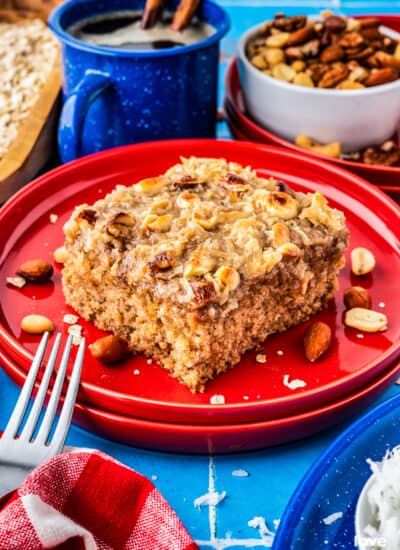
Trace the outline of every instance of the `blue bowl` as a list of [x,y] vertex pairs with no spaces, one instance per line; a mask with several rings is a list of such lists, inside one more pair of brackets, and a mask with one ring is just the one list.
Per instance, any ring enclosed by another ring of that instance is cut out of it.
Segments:
[[[209,0],[204,0],[198,12],[198,17],[215,28],[215,33],[205,39],[193,44],[160,50],[144,51],[125,50],[93,45],[82,41],[69,34],[66,29],[84,19],[111,12],[143,9],[145,0],[68,0],[53,11],[49,20],[49,26],[61,43],[63,66],[63,90],[64,104],[60,120],[58,137],[60,153],[63,163],[81,156],[124,144],[162,139],[198,137],[215,137],[218,76],[219,46],[221,39],[229,29],[229,18],[223,9]],[[177,5],[176,1],[166,2],[166,9],[173,11]]]
[[[273,550],[303,550],[307,549],[346,550],[356,548],[355,533],[355,511],[358,497],[371,474],[370,468],[366,461],[368,457],[375,461],[381,461],[387,450],[400,444],[400,395],[396,395],[375,408],[355,422],[335,440],[308,471],[291,498],[282,517],[273,546]],[[328,522],[336,517],[335,521]]]

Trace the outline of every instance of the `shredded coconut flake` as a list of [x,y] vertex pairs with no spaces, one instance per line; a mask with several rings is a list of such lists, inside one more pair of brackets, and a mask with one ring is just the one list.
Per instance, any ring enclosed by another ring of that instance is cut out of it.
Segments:
[[225,404],[225,397],[224,395],[220,395],[216,394],[210,397],[210,403],[215,405],[224,404]]
[[356,337],[359,339],[364,339],[364,334],[360,333],[359,333],[355,335],[357,336]]
[[15,287],[19,288],[23,288],[26,284],[26,282],[24,278],[22,277],[17,276],[13,277],[7,277],[6,282],[7,280],[7,283]]
[[73,345],[78,346],[79,346],[82,340],[82,336],[80,335],[73,335],[72,342]]
[[79,318],[79,316],[71,314],[65,314],[63,318],[63,322],[66,324],[74,325],[78,322]]
[[58,216],[59,215],[51,213],[49,217],[50,223],[54,224],[56,223],[58,219]]
[[213,491],[197,497],[194,501],[194,507],[201,509],[201,506],[205,505],[208,506],[217,506],[226,496],[226,490],[221,493]]
[[307,385],[305,381],[300,379],[294,379],[290,381],[289,380],[289,376],[287,373],[283,378],[283,384],[289,388],[289,389],[294,390],[305,387]]
[[325,525],[329,525],[342,518],[343,516],[343,512],[335,512],[322,519],[322,520]]
[[138,375],[140,375],[140,370],[139,369],[135,369],[133,372],[133,374],[137,376]]
[[82,326],[75,324],[74,324],[68,327],[68,334],[70,334],[77,337],[81,336],[82,332]]
[[280,356],[284,355],[284,352],[281,350],[277,350],[276,354]]
[[235,477],[247,477],[249,476],[249,472],[243,469],[237,469],[232,471],[232,476]]
[[148,358],[146,362],[147,362],[147,364],[151,365],[153,362],[152,358]]
[[385,303],[383,302],[381,302],[377,305],[381,308],[385,308]]
[[249,400],[249,396],[245,395],[243,396],[243,400],[247,400],[245,401]]

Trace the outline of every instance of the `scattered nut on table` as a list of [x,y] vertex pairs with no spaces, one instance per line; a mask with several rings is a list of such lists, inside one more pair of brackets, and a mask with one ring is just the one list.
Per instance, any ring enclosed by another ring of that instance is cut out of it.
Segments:
[[54,259],[57,263],[64,264],[67,258],[67,251],[65,247],[64,246],[60,246],[62,247],[59,247],[54,251],[53,256]]
[[368,309],[357,307],[348,310],[345,314],[345,318],[344,322],[346,326],[370,333],[385,331],[387,327],[387,318],[385,314]]
[[354,274],[359,276],[368,274],[368,273],[372,272],[376,265],[376,261],[373,253],[366,248],[362,247],[356,247],[351,252],[351,269]]
[[93,357],[106,364],[110,364],[118,362],[127,356],[128,352],[128,346],[126,341],[118,336],[114,335],[110,335],[98,339],[89,346],[90,351]]
[[371,309],[371,297],[368,291],[362,287],[356,286],[352,286],[354,287],[347,288],[344,292],[343,298],[346,309],[358,308]]
[[331,328],[325,323],[319,321],[310,325],[307,329],[304,336],[304,349],[306,357],[310,362],[315,362],[329,349],[331,341]]
[[21,322],[21,329],[26,332],[32,334],[41,334],[45,332],[51,332],[55,329],[53,322],[48,318],[42,315],[36,314],[31,314],[24,317]]
[[35,259],[22,263],[15,273],[31,283],[40,283],[47,282],[51,277],[53,273],[53,266],[48,262],[44,260],[40,259]]

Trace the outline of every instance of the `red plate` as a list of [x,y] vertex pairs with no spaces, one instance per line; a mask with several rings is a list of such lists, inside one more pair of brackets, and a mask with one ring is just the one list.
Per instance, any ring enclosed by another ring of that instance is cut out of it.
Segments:
[[[234,58],[229,65],[226,73],[225,86],[226,90],[225,107],[229,122],[232,121],[240,132],[247,136],[247,140],[288,148],[309,157],[327,160],[351,171],[378,185],[384,185],[389,186],[398,184],[400,180],[400,167],[387,167],[370,165],[339,159],[330,158],[313,153],[297,146],[293,143],[282,138],[272,133],[255,123],[245,111],[236,58]],[[398,28],[386,21],[386,19],[393,19],[394,17],[387,18],[383,16],[378,16],[386,26],[400,30],[400,17],[396,18]]]
[[[375,380],[348,396],[326,406],[305,413],[273,420],[239,424],[217,425],[197,425],[165,423],[125,416],[103,410],[80,403],[75,404],[74,422],[89,431],[128,444],[157,450],[198,454],[243,452],[277,445],[307,437],[345,420],[348,416],[357,414],[379,397],[398,378],[400,365],[396,364],[389,367]],[[13,381],[20,385],[25,381],[26,372],[20,367],[0,348],[0,362]]]
[[[351,277],[349,266],[341,274],[341,290],[328,309],[315,317],[330,324],[334,337],[330,351],[322,361],[312,365],[303,359],[302,340],[306,324],[268,339],[265,345],[268,361],[264,364],[256,363],[254,352],[247,354],[239,365],[209,384],[206,393],[194,395],[156,364],[148,365],[144,357],[136,357],[119,366],[106,367],[87,354],[79,399],[102,409],[140,418],[188,424],[216,423],[221,424],[255,421],[286,416],[321,406],[352,392],[376,377],[393,363],[400,354],[400,312],[397,282],[400,271],[400,209],[378,189],[333,165],[309,159],[295,153],[252,143],[206,140],[184,140],[141,144],[112,150],[78,160],[46,174],[19,192],[0,212],[0,285],[2,296],[0,311],[0,344],[15,362],[27,370],[39,338],[20,332],[20,320],[25,315],[36,311],[52,319],[59,330],[65,330],[62,320],[64,313],[71,311],[64,303],[58,266],[52,282],[43,286],[27,285],[21,290],[6,285],[5,280],[22,261],[35,257],[51,259],[53,250],[63,242],[62,226],[75,205],[85,202],[91,203],[121,183],[130,184],[143,177],[160,174],[183,155],[224,157],[254,167],[263,176],[273,175],[300,190],[322,190],[333,204],[345,209],[351,234],[351,247],[364,245],[376,254],[377,266],[373,275],[360,281]],[[342,292],[345,287],[360,283],[370,289],[375,309],[381,301],[389,318],[389,328],[385,333],[365,335],[364,339],[357,338],[356,331],[344,328],[342,321]],[[284,374],[307,381],[306,388],[294,391],[283,385]],[[81,322],[89,343],[103,334],[90,323]],[[210,397],[215,394],[223,394],[227,403],[222,406],[210,406]],[[50,213],[59,215],[56,224],[49,223]]]

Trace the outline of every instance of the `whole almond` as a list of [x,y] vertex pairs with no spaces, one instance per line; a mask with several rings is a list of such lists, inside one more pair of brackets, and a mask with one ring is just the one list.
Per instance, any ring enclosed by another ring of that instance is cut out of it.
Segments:
[[126,341],[118,336],[114,335],[110,335],[98,339],[88,347],[93,357],[106,364],[112,364],[121,361],[128,353],[128,346]]
[[24,317],[21,322],[21,326],[22,330],[28,333],[33,334],[41,334],[45,332],[50,332],[54,330],[54,325],[52,321],[48,318],[44,316],[37,314],[32,314]]
[[360,330],[364,332],[369,332],[371,333],[384,331],[387,327],[387,318],[385,314],[368,309],[356,307],[351,309],[346,312],[344,322],[346,326]]
[[356,247],[351,252],[351,269],[354,275],[359,275],[357,276],[365,275],[371,272],[375,268],[376,262],[375,258],[371,251],[366,248],[362,247]]
[[312,26],[306,26],[290,34],[285,46],[291,47],[289,46],[297,46],[303,44],[308,41],[312,38],[314,34],[314,30]]
[[35,259],[22,263],[16,272],[16,273],[27,281],[33,283],[42,283],[48,281],[51,277],[53,273],[53,266],[45,260],[39,259]]
[[371,309],[371,298],[367,290],[361,287],[357,286],[353,286],[345,290],[343,296],[344,302],[346,309],[357,308]]
[[364,85],[369,87],[373,86],[382,85],[393,81],[399,78],[399,71],[391,67],[388,67],[380,69],[370,73],[366,79],[363,82]]
[[320,358],[329,348],[331,341],[331,330],[329,326],[322,322],[315,322],[309,326],[304,335],[304,349],[306,357],[310,362],[314,362]]

